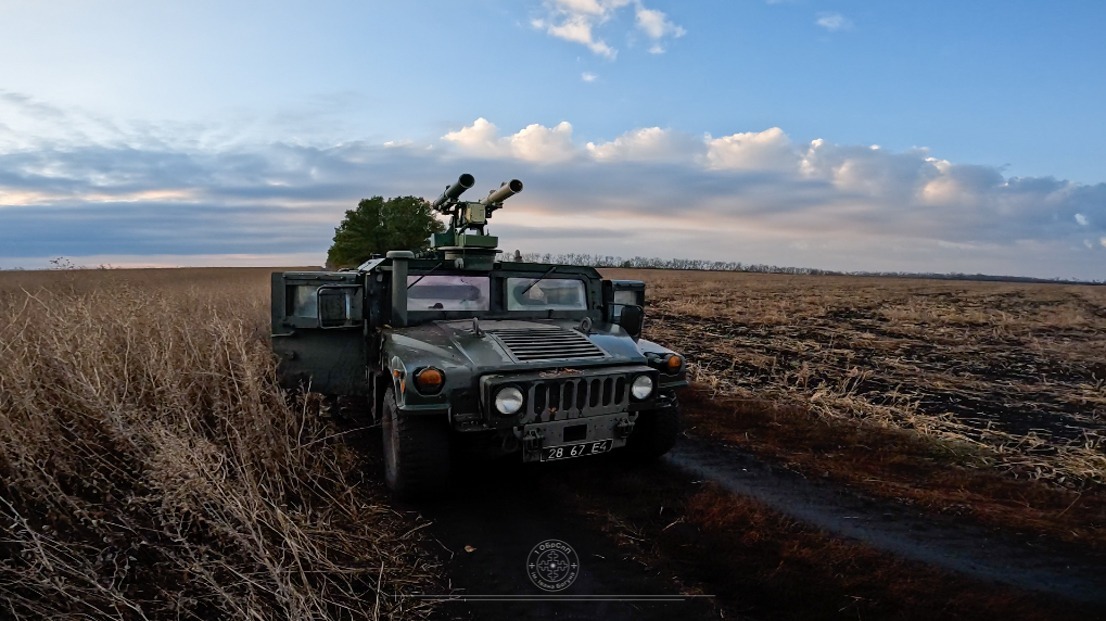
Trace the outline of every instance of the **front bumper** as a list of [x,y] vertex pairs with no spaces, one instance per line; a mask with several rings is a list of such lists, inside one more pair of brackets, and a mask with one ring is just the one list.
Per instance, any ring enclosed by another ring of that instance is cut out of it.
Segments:
[[578,419],[530,424],[511,430],[520,441],[524,462],[541,461],[544,450],[555,447],[572,446],[610,442],[604,448],[604,452],[625,446],[627,440],[634,427],[635,414],[615,414]]

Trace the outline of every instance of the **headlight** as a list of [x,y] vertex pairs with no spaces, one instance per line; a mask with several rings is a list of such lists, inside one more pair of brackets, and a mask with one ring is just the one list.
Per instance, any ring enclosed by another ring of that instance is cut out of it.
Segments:
[[631,394],[635,399],[642,400],[648,397],[653,393],[654,383],[651,377],[647,375],[638,375],[633,381],[631,387]]
[[513,386],[509,386],[499,390],[496,394],[494,400],[494,404],[497,411],[503,415],[512,415],[518,412],[523,406],[523,395],[520,389]]

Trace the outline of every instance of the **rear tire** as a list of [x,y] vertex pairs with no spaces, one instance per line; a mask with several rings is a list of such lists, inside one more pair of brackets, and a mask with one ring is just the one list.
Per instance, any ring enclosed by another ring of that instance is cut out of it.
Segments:
[[397,495],[404,498],[419,498],[443,489],[448,485],[450,464],[449,431],[443,421],[436,417],[424,415],[401,415],[397,406],[393,389],[388,387],[384,397],[382,423],[383,448],[385,464],[385,478],[387,486]]
[[639,413],[633,431],[627,441],[626,449],[628,456],[637,461],[654,461],[671,450],[675,444],[680,431],[680,416],[678,407],[671,407],[643,412]]

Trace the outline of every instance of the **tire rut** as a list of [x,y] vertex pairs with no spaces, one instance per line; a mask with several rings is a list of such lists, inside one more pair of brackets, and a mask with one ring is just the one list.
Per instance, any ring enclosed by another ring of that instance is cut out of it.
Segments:
[[664,459],[672,465],[695,476],[715,482],[729,492],[754,499],[789,517],[838,536],[858,541],[894,555],[981,579],[1025,589],[1043,592],[1084,603],[1106,603],[1106,558],[1079,550],[1072,546],[1063,546],[1020,535],[999,532],[957,522],[951,517],[924,513],[920,510],[886,500],[867,497],[838,484],[810,480],[797,473],[770,465],[747,452],[712,441],[684,437]]

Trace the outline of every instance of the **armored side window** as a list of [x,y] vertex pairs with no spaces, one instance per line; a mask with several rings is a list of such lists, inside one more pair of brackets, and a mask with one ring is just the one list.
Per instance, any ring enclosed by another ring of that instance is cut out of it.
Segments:
[[312,285],[298,285],[290,288],[291,316],[315,319],[318,315],[318,307],[317,309],[318,298],[317,293],[319,286],[317,283]]

